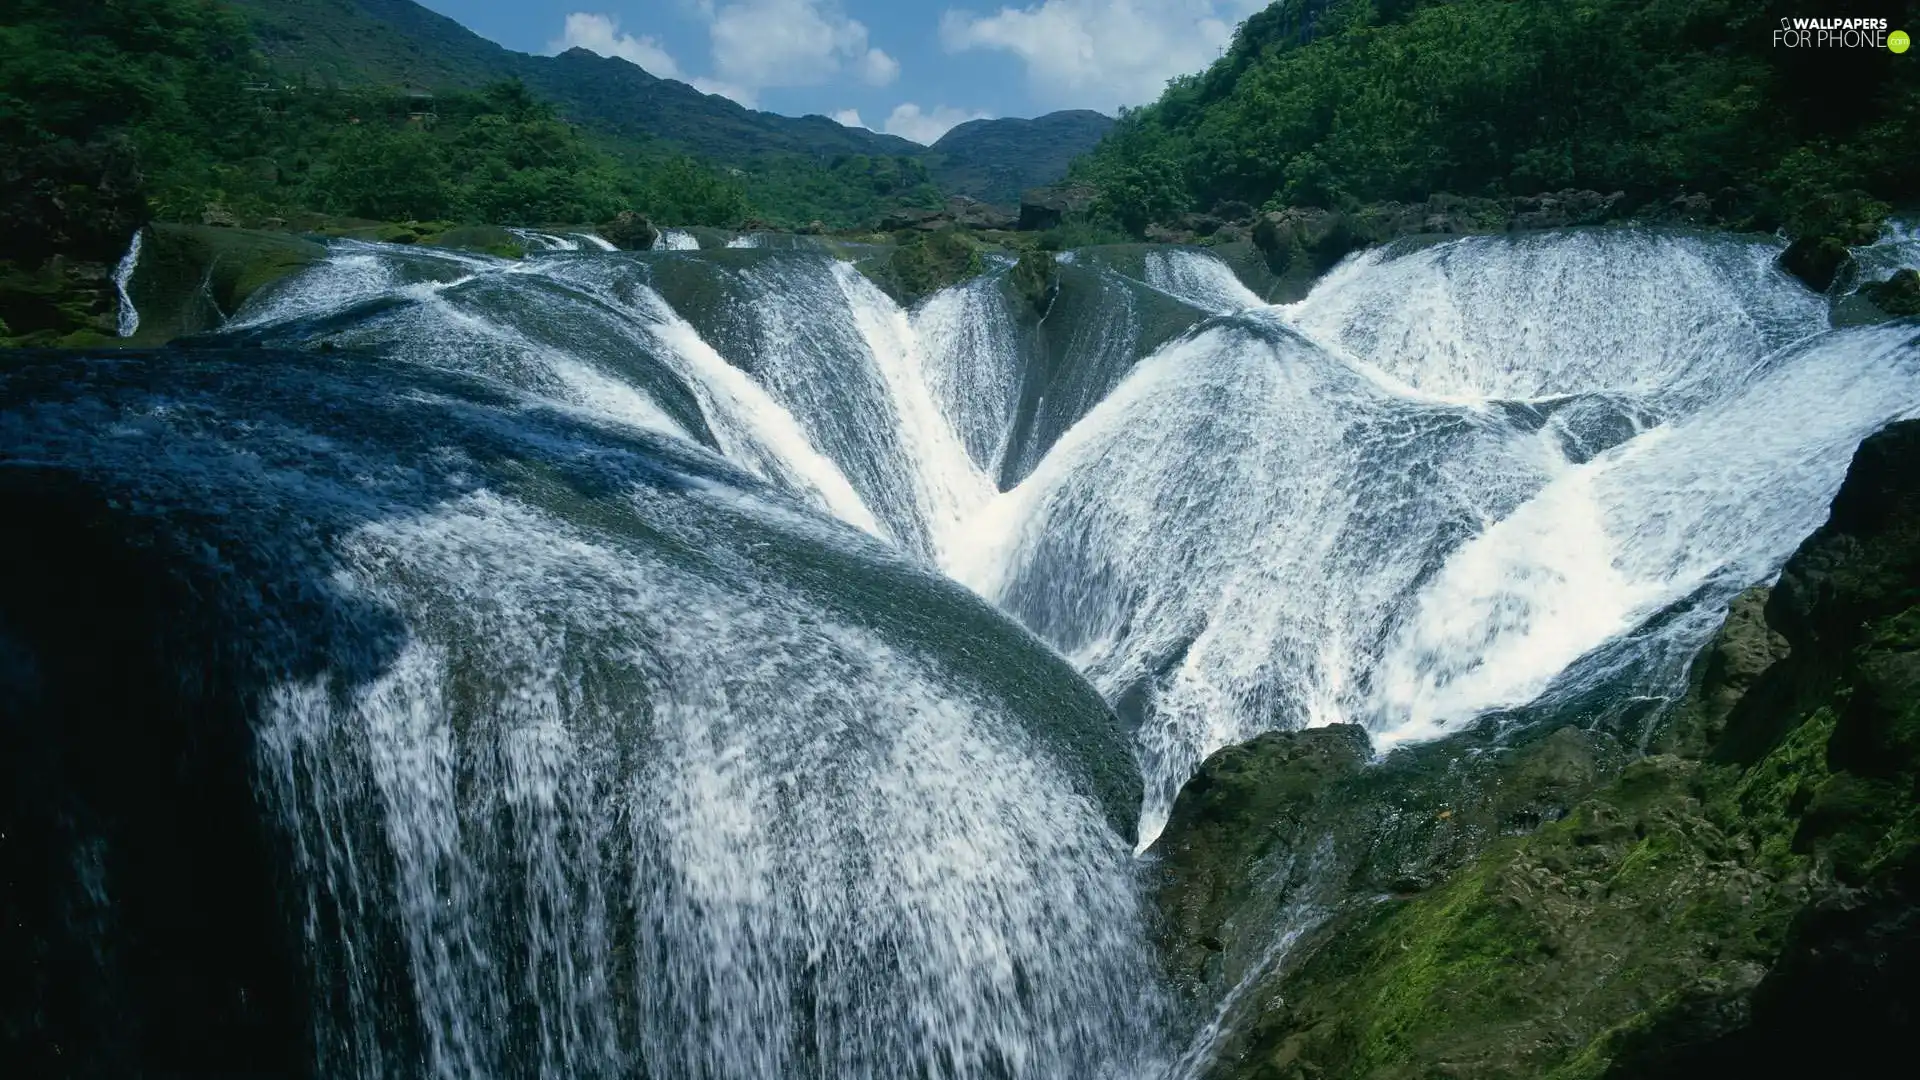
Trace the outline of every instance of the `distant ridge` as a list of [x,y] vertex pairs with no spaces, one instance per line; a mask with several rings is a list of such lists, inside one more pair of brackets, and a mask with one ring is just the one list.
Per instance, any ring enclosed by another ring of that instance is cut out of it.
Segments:
[[517,77],[583,127],[626,140],[657,140],[718,164],[743,166],[767,154],[895,156],[923,159],[936,183],[947,192],[999,203],[1015,203],[1023,189],[1060,179],[1071,159],[1093,148],[1113,122],[1100,114],[1083,111],[1055,113],[1035,119],[982,120],[960,125],[930,148],[903,138],[847,126],[823,116],[792,117],[749,109],[676,80],[658,78],[630,62],[575,48],[552,57],[513,52],[410,0],[229,0],[247,15],[264,52],[277,69],[331,86],[369,85],[470,90],[501,78]]

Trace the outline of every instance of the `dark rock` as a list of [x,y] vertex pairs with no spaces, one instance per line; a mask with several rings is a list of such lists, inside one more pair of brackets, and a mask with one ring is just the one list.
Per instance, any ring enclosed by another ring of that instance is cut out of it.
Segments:
[[1069,216],[1084,213],[1092,207],[1097,194],[1096,189],[1083,185],[1069,185],[1029,190],[1022,197],[1016,226],[1022,231],[1039,231],[1059,227]]
[[1018,222],[1017,216],[999,207],[964,196],[953,196],[948,201],[947,214],[958,227],[986,230],[1012,230]]
[[111,268],[103,264],[79,262],[57,257],[34,269],[9,262],[0,262],[0,324],[8,328],[0,333],[11,345],[99,344],[116,333],[117,296],[111,280]]
[[598,234],[619,249],[630,251],[649,251],[657,241],[658,231],[646,216],[636,211],[622,211],[612,219],[599,225],[597,229]]
[[958,230],[950,228],[936,231],[907,231],[900,235],[896,247],[880,262],[863,262],[858,264],[861,271],[901,304],[910,305],[940,290],[977,275],[985,269],[979,248]]
[[324,258],[327,250],[319,244],[284,233],[199,225],[156,224],[148,228],[140,261],[128,290],[141,317],[135,344],[156,343],[218,327],[259,290]]
[[1225,222],[1244,224],[1250,223],[1254,219],[1255,213],[1254,208],[1245,202],[1233,200],[1226,200],[1216,204],[1211,212],[1213,216]]
[[1789,641],[1766,622],[1765,611],[1772,589],[1762,586],[1748,590],[1734,599],[1724,624],[1693,666],[1688,699],[1654,741],[1653,749],[1698,758],[1722,740],[1727,719],[1758,679],[1771,667],[1790,653]]
[[1802,236],[1792,242],[1780,258],[1779,263],[1782,269],[1799,279],[1814,291],[1824,293],[1830,288],[1841,269],[1852,260],[1851,252],[1841,240],[1831,236]]
[[219,227],[237,227],[239,223],[237,216],[228,208],[222,204],[216,203],[207,203],[201,214],[201,223],[206,226]]
[[883,217],[880,226],[882,231],[895,232],[909,230],[932,232],[955,229],[986,230],[1010,230],[1018,223],[1014,215],[1002,209],[965,196],[952,196],[943,209],[906,208],[893,211]]
[[1039,317],[1046,314],[1059,291],[1059,265],[1049,253],[1035,251],[1022,254],[1009,275],[1011,285],[1030,311]]
[[1220,217],[1206,214],[1187,213],[1180,216],[1179,223],[1180,228],[1198,237],[1209,237],[1218,232],[1226,223]]
[[923,228],[933,230],[945,227],[951,227],[951,220],[944,211],[921,208],[904,208],[890,212],[881,219],[879,227],[882,232],[895,232]]
[[1884,281],[1866,284],[1858,291],[1888,315],[1906,317],[1920,314],[1920,270],[1908,268],[1900,270]]

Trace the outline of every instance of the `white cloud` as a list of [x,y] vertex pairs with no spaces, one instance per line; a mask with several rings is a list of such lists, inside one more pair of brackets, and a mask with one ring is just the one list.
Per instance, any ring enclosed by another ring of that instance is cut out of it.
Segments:
[[684,72],[656,38],[621,33],[617,17],[581,12],[566,15],[563,36],[548,44],[554,52],[580,46],[602,55],[626,58],[659,77],[681,79],[708,93],[719,94],[753,108],[762,89],[818,85],[851,76],[871,86],[890,86],[900,75],[899,61],[871,43],[866,25],[847,16],[836,0],[681,0],[684,12],[707,23],[712,72],[700,77]]
[[868,126],[861,117],[857,109],[846,109],[833,113],[832,119],[844,126],[851,128],[867,128]]
[[882,87],[890,84],[899,76],[900,64],[885,52],[877,48],[871,48],[858,64],[863,80],[873,86]]
[[606,56],[626,59],[659,78],[683,79],[679,66],[657,39],[646,36],[635,36],[620,33],[618,19],[608,15],[575,12],[566,16],[561,38],[549,42],[549,49],[555,53],[578,47]]
[[953,127],[970,120],[990,118],[990,114],[944,106],[937,106],[931,110],[923,110],[917,104],[905,103],[894,108],[884,125],[885,132],[927,145],[932,144]]
[[948,10],[942,18],[941,37],[948,51],[997,50],[1013,53],[1025,62],[1031,90],[1037,98],[1054,107],[1086,107],[1110,111],[1122,105],[1140,105],[1157,98],[1170,77],[1200,70],[1220,55],[1240,19],[1267,5],[1267,0],[1044,0],[1029,7],[1005,7],[988,16],[964,10]]
[[898,76],[898,63],[882,51],[870,48],[867,27],[849,17],[831,0],[737,0],[715,7],[709,29],[713,62],[718,78],[749,88],[818,85],[849,69],[878,86]]

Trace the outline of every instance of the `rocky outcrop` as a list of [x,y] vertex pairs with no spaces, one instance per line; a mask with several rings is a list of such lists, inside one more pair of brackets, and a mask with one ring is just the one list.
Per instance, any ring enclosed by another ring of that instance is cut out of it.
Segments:
[[1841,240],[1831,236],[1803,236],[1794,240],[1778,260],[1781,268],[1801,281],[1816,292],[1826,292],[1833,284],[1840,272],[1852,259],[1851,252]]
[[1059,290],[1059,265],[1049,253],[1034,251],[1021,254],[1009,275],[1010,284],[1026,309],[1036,316],[1045,316]]
[[1859,289],[1860,293],[1886,314],[1898,317],[1920,315],[1920,270],[1910,269],[1901,269],[1884,281],[1866,284]]
[[658,231],[645,215],[630,210],[621,212],[612,219],[599,225],[597,229],[598,234],[619,249],[630,251],[649,251],[658,239]]
[[933,232],[956,229],[996,231],[1012,229],[1018,222],[1014,215],[998,207],[964,196],[952,196],[941,209],[910,208],[894,211],[882,219],[880,229],[887,232],[910,230]]
[[1059,227],[1070,216],[1084,213],[1092,207],[1097,193],[1092,187],[1084,185],[1064,185],[1052,187],[1032,189],[1022,195],[1016,227],[1024,231],[1039,231]]
[[288,234],[218,226],[159,224],[150,225],[137,269],[128,290],[142,318],[134,344],[157,344],[217,327],[260,289],[325,257],[324,246]]
[[1235,986],[1209,1076],[1273,1080],[1296,1077],[1651,1077],[1869,1075],[1911,1043],[1920,967],[1920,423],[1896,425],[1863,444],[1827,523],[1787,565],[1776,588],[1744,594],[1696,665],[1690,692],[1648,754],[1631,760],[1604,734],[1562,724],[1526,745],[1475,734],[1397,753],[1370,767],[1327,752],[1326,734],[1272,735],[1213,757],[1181,799],[1159,844],[1168,967],[1204,1010]]
[[893,248],[881,258],[867,260],[857,264],[860,271],[901,304],[910,305],[940,290],[981,273],[986,268],[979,248],[958,230],[947,229],[939,231],[903,233]]

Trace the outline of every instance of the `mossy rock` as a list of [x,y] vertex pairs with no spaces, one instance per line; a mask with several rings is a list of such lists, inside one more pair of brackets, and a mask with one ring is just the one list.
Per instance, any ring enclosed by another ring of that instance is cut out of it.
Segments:
[[659,236],[659,232],[645,215],[630,210],[623,211],[597,227],[598,234],[619,249],[630,251],[651,251]]
[[1036,316],[1044,316],[1058,293],[1059,287],[1058,263],[1052,255],[1038,251],[1029,251],[1020,255],[1009,275],[1010,285],[1027,310]]
[[525,246],[508,230],[499,226],[458,226],[445,230],[426,242],[433,246],[492,255],[500,258],[519,259],[525,256]]
[[911,305],[939,291],[979,275],[987,268],[980,248],[960,231],[951,229],[924,233],[916,232],[898,234],[896,245],[887,257],[860,264],[859,269],[902,305]]
[[1815,292],[1825,293],[1831,286],[1840,272],[1853,258],[1847,245],[1835,236],[1802,236],[1793,241],[1781,256],[1779,263],[1782,269],[1800,280]]
[[150,227],[128,292],[140,316],[140,328],[129,344],[159,344],[181,336],[216,328],[263,287],[325,258],[326,249],[319,244],[284,233],[182,224],[157,224]]
[[25,267],[9,262],[0,262],[0,341],[9,346],[61,346],[82,341],[75,335],[85,335],[85,344],[119,343],[115,334],[118,302],[108,266],[56,258],[39,267]]
[[1910,268],[1900,270],[1884,281],[1863,285],[1859,292],[1886,314],[1897,317],[1920,315],[1920,270]]

